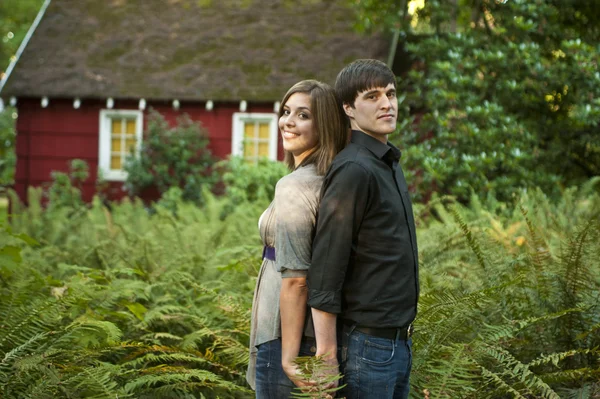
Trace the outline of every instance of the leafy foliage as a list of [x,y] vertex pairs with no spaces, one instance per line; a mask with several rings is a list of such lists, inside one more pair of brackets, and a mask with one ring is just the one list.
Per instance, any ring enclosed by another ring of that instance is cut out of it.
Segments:
[[401,45],[395,62],[403,76],[398,77],[400,98],[400,137],[393,138],[405,149],[407,169],[417,173],[408,179],[415,183],[417,196],[435,191],[453,195],[465,202],[473,189],[480,197],[492,192],[505,201],[511,200],[520,188],[541,187],[545,192],[559,195],[561,186],[577,184],[600,174],[600,150],[598,137],[598,118],[600,114],[600,76],[598,72],[600,32],[600,12],[589,3],[575,0],[559,1],[520,1],[427,0],[414,17],[409,14],[409,1],[384,2],[375,0],[359,0],[357,4],[359,23],[363,28],[383,27],[399,31]]
[[56,208],[70,207],[74,209],[78,209],[84,206],[81,194],[81,186],[89,178],[89,167],[85,161],[78,159],[70,160],[69,167],[69,173],[53,171],[51,174],[52,182],[48,190],[48,196],[50,212]]
[[257,204],[264,209],[274,197],[275,186],[279,179],[289,172],[286,166],[280,162],[271,161],[266,158],[261,158],[256,165],[248,163],[242,157],[232,157],[226,161],[219,162],[219,168],[223,171],[222,180],[225,185],[225,194],[231,203],[226,209],[227,212],[233,211],[237,205],[247,203],[253,203]]
[[[3,0],[0,4],[0,80],[4,77],[5,72],[16,53],[18,48],[21,43],[43,2],[43,0]],[[0,113],[0,186],[10,185],[13,181],[16,162],[15,145],[15,121],[18,115],[17,110],[5,103],[6,109]]]
[[600,358],[598,329],[600,300],[599,260],[600,218],[600,197],[595,191],[598,180],[593,180],[580,190],[567,190],[558,204],[554,204],[540,191],[524,195],[517,209],[506,208],[491,197],[485,206],[474,196],[471,201],[471,208],[466,208],[447,198],[442,201],[435,200],[422,210],[429,212],[434,210],[438,217],[437,221],[430,220],[420,236],[422,297],[420,301],[414,345],[413,374],[413,397],[425,392],[435,398],[527,398],[592,397],[599,392]]
[[15,122],[17,115],[16,108],[8,107],[2,112],[0,112],[0,186],[5,186],[9,185],[13,182],[16,163],[15,142],[16,137]]
[[[105,397],[165,398],[202,397],[238,398],[251,396],[243,377],[248,358],[249,308],[259,263],[260,243],[257,235],[254,208],[240,208],[222,221],[219,217],[227,201],[204,192],[205,206],[201,209],[188,202],[178,203],[176,214],[159,206],[151,216],[140,201],[125,201],[108,211],[98,199],[88,208],[55,207],[42,211],[41,192],[31,190],[29,208],[18,208],[21,214],[12,218],[14,228],[3,233],[7,245],[1,250],[13,263],[1,262],[0,275],[5,283],[0,290],[0,319],[3,327],[0,332],[0,359],[5,359],[0,369],[0,395],[4,397],[70,398]],[[45,215],[43,228],[39,228],[39,212]]]
[[139,157],[133,156],[128,157],[124,167],[128,174],[125,186],[132,195],[139,195],[144,189],[155,188],[162,194],[172,187],[179,187],[182,191],[182,198],[197,204],[202,204],[201,194],[204,188],[211,188],[216,181],[216,177],[213,170],[213,165],[215,161],[207,147],[208,143],[208,133],[202,128],[198,122],[194,122],[186,115],[178,119],[177,125],[172,129],[162,115],[153,110],[150,115],[147,128]]
[[[89,397],[177,398],[194,397],[252,397],[243,377],[248,359],[247,350],[251,300],[260,261],[260,245],[255,222],[267,201],[241,202],[227,212],[231,200],[204,192],[205,203],[202,209],[187,201],[172,199],[176,210],[157,205],[151,215],[140,201],[124,201],[108,210],[97,198],[89,208],[56,207],[42,210],[40,190],[30,190],[30,207],[15,206],[18,213],[0,236],[0,396],[22,398]],[[459,398],[555,398],[562,397],[595,398],[600,390],[600,311],[600,237],[598,180],[590,180],[584,187],[565,190],[559,201],[554,201],[537,189],[522,195],[516,208],[489,196],[483,199],[472,196],[468,208],[449,197],[435,198],[426,205],[415,204],[420,247],[422,293],[414,338],[412,397]],[[298,359],[307,365],[307,372],[319,367],[315,359]]]

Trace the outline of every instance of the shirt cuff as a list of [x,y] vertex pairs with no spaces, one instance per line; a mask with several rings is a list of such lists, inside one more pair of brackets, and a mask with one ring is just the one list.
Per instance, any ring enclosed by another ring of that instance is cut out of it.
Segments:
[[334,314],[341,314],[341,292],[321,291],[308,289],[308,299],[307,303],[310,307],[326,312]]

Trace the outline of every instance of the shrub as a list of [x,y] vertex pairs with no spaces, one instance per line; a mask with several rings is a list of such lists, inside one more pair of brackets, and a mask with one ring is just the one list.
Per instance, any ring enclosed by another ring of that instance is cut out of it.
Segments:
[[231,157],[230,159],[219,163],[219,167],[223,170],[222,180],[225,185],[225,194],[228,199],[230,204],[225,209],[225,214],[229,213],[237,206],[241,204],[248,203],[256,204],[259,207],[266,208],[273,199],[276,185],[279,179],[290,172],[283,163],[271,161],[265,158],[260,159],[256,165],[245,162],[241,157]]
[[51,173],[52,181],[47,193],[49,202],[48,207],[50,211],[58,208],[69,207],[76,209],[84,205],[81,195],[81,186],[86,181],[89,176],[89,166],[85,161],[78,159],[72,159],[69,164],[69,173],[54,171]]
[[[231,202],[205,191],[203,208],[180,199],[176,190],[150,215],[140,201],[124,201],[107,210],[97,198],[90,206],[74,212],[68,205],[51,213],[41,208],[39,191],[31,191],[30,207],[22,210],[11,229],[0,229],[0,397],[133,397],[137,398],[218,397],[224,398],[251,397],[243,377],[248,359],[247,351],[251,301],[260,262],[261,244],[255,222],[264,208],[256,202],[241,202],[220,219]],[[492,197],[472,197],[468,208],[449,198],[434,199],[426,205],[415,204],[419,240],[421,293],[413,345],[412,397],[483,399],[574,397],[592,399],[600,393],[598,378],[600,367],[600,278],[600,198],[597,178],[580,187],[564,190],[559,200],[552,200],[538,189],[523,194],[514,208]]]
[[171,128],[159,112],[151,111],[147,129],[139,157],[129,156],[123,169],[129,173],[124,187],[133,195],[138,195],[145,189],[155,187],[161,195],[172,187],[181,187],[183,199],[198,204],[202,203],[202,188],[212,188],[217,179],[213,169],[215,160],[208,149],[208,133],[198,122],[194,122],[186,115],[178,119],[176,127]]

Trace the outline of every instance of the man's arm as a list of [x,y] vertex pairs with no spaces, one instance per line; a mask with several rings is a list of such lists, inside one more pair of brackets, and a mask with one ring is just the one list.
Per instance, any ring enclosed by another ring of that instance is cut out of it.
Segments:
[[308,303],[312,308],[313,320],[317,342],[317,354],[335,358],[337,350],[336,327],[336,315],[342,312],[342,290],[347,274],[352,252],[353,242],[358,233],[358,229],[369,204],[370,176],[364,167],[353,162],[348,162],[330,171],[324,182],[323,193],[319,209],[316,233],[313,245],[312,263],[307,275],[308,287]]
[[315,326],[315,330],[316,340],[318,344],[316,355],[318,356],[322,356],[327,363],[337,362],[337,336],[336,331],[337,315],[312,308],[313,322]]

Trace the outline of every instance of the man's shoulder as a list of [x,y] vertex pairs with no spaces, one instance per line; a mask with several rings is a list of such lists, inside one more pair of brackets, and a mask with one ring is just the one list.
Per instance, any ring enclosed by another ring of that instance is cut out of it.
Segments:
[[332,169],[346,168],[354,166],[354,165],[359,166],[367,171],[370,171],[376,158],[374,156],[368,149],[360,145],[354,143],[350,143],[336,156],[332,164]]

